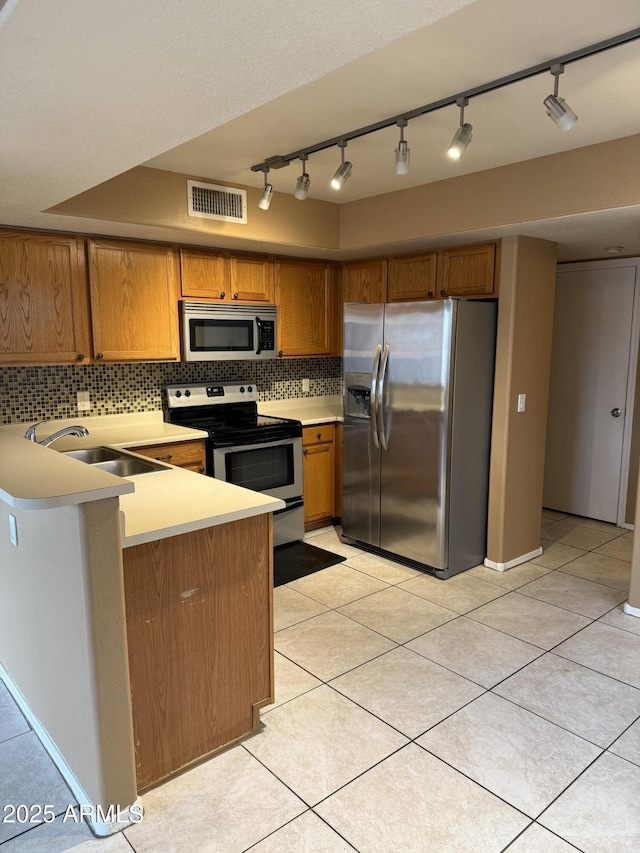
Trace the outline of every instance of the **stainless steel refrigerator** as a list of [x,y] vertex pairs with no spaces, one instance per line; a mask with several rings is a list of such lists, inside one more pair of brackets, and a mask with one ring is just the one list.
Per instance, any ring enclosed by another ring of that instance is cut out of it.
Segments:
[[345,305],[344,352],[344,399],[343,538],[348,542],[415,564],[443,579],[481,563],[486,555],[487,506],[497,307],[495,303],[448,299],[428,302]]

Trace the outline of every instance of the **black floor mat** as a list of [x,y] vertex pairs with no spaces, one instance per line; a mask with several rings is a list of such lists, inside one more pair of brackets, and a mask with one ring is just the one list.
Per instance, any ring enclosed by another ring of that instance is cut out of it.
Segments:
[[279,586],[344,561],[345,557],[314,546],[302,541],[300,541],[279,547],[274,551],[274,587]]

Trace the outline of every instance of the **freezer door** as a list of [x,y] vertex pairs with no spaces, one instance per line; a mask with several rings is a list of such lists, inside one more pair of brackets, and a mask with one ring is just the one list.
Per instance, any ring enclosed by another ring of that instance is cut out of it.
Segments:
[[375,414],[375,393],[383,333],[384,305],[348,304],[344,307],[344,417],[343,440],[343,499],[342,522],[343,532],[346,536],[374,546],[380,545],[380,451],[378,445]]
[[448,481],[452,350],[457,302],[447,301],[390,304],[386,305],[384,349],[389,347],[385,374],[382,378],[381,405],[381,442],[388,446],[381,454],[381,548],[436,569],[446,569],[448,558],[447,537],[447,489]]

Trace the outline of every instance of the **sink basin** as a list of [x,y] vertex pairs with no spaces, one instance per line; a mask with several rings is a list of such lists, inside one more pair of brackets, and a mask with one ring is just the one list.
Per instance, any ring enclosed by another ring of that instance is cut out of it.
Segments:
[[94,463],[95,467],[124,478],[156,471],[162,471],[171,470],[166,466],[151,460],[144,460],[132,457],[122,456],[118,458]]
[[118,476],[126,478],[156,471],[162,471],[171,470],[165,465],[149,459],[144,459],[107,447],[97,447],[67,451],[63,451],[63,454]]
[[101,463],[108,460],[116,460],[121,458],[121,454],[117,451],[107,447],[98,446],[90,448],[66,451],[63,451],[63,454],[92,465],[97,463]]

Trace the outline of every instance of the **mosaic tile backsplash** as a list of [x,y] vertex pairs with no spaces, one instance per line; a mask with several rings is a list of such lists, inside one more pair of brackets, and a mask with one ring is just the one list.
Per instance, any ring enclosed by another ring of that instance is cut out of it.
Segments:
[[[163,407],[163,388],[170,384],[204,382],[211,383],[240,381],[253,383],[258,389],[260,401],[339,394],[342,389],[342,358],[310,358],[259,362],[233,361],[221,362],[117,364],[19,367],[0,368],[0,423],[7,423],[77,417],[77,391],[89,391],[92,410],[82,413],[83,417],[159,410]],[[310,380],[310,391],[303,394],[301,381],[306,378]]]

